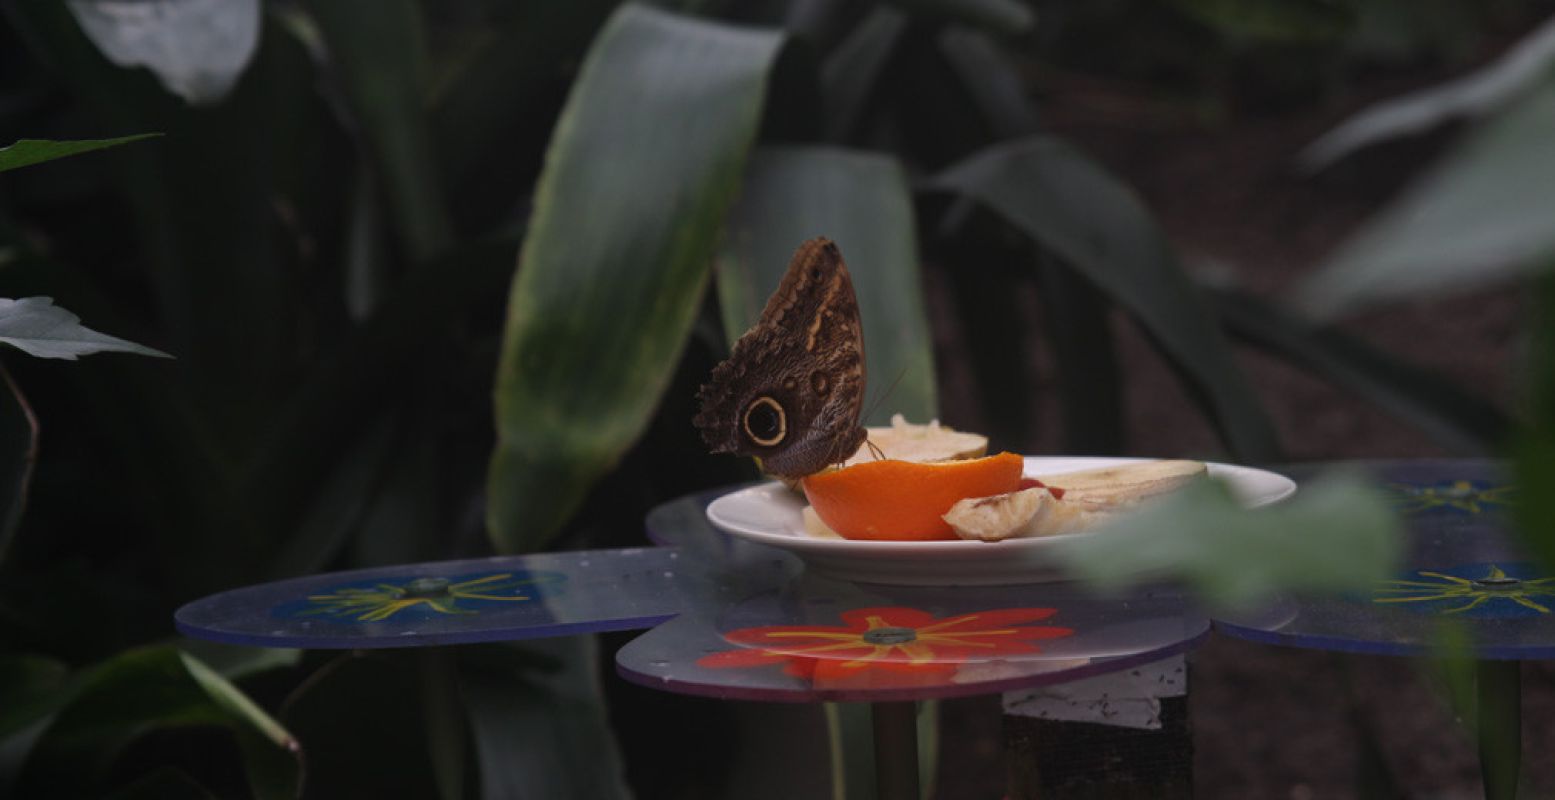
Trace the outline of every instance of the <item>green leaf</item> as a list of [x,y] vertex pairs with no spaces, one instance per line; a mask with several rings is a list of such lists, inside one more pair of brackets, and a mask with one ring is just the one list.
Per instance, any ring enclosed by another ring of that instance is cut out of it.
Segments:
[[287,702],[283,720],[298,737],[307,755],[308,797],[407,798],[437,798],[439,789],[431,752],[434,745],[427,740],[428,722],[421,699],[431,677],[421,666],[421,658],[416,652],[377,652],[344,655],[328,660],[307,679]]
[[936,43],[943,56],[996,136],[1003,138],[1032,134],[1040,130],[1037,116],[1027,96],[1026,81],[1008,55],[986,33],[959,27],[950,27],[938,36]]
[[1045,137],[1031,137],[988,148],[934,176],[930,188],[953,191],[971,197],[1013,224],[1128,310],[1203,397],[1231,450],[1243,460],[1271,460],[1278,449],[1272,425],[1236,363],[1210,309],[1180,267],[1161,231],[1131,191],[1064,142]]
[[277,747],[286,750],[296,749],[296,742],[288,731],[235,686],[213,669],[186,652],[179,651],[178,656],[189,675],[215,704],[236,719],[249,725]]
[[1053,552],[1070,571],[1102,587],[1114,587],[1170,575],[1182,579],[1213,603],[1229,608],[1259,604],[1285,592],[1331,592],[1366,589],[1391,574],[1403,552],[1399,521],[1383,495],[1363,479],[1344,475],[1325,475],[1307,484],[1291,499],[1266,508],[1244,509],[1225,486],[1216,480],[1198,481],[1164,500],[1111,523],[1087,535],[1063,541]]
[[1555,217],[1548,210],[1549,188],[1555,184],[1555,79],[1549,79],[1523,99],[1470,132],[1461,143],[1341,247],[1297,292],[1296,303],[1313,316],[1333,316],[1367,304],[1495,283],[1547,266],[1555,251]]
[[109,139],[62,141],[22,139],[0,150],[0,173],[26,166],[160,136],[160,133],[147,133]]
[[445,207],[425,103],[430,79],[419,5],[413,0],[328,0],[306,4],[356,117],[355,130],[377,170],[380,181],[385,188],[396,227],[414,259],[424,259],[447,247],[452,242],[452,226]]
[[1306,169],[1319,169],[1364,147],[1380,142],[1430,130],[1455,118],[1476,117],[1494,112],[1542,83],[1551,81],[1551,70],[1555,68],[1555,18],[1551,18],[1491,63],[1459,78],[1378,103],[1356,114],[1322,136],[1302,151],[1298,159]]
[[0,656],[0,795],[10,796],[12,788],[34,745],[45,731],[57,710],[69,697],[67,686],[68,669],[64,663],[50,658],[26,654]]
[[591,49],[554,133],[510,296],[496,386],[497,443],[488,478],[488,528],[500,550],[531,550],[551,538],[575,510],[589,488],[644,430],[693,324],[723,217],[737,190],[745,158],[757,131],[768,76],[784,38],[781,34],[692,20],[629,4],[613,15]]
[[717,283],[726,336],[731,343],[753,325],[802,241],[823,235],[838,243],[852,277],[864,327],[866,367],[871,383],[866,400],[867,424],[887,425],[892,414],[901,412],[914,422],[925,422],[937,414],[936,385],[928,323],[920,283],[913,212],[906,180],[898,164],[889,157],[833,148],[764,148],[753,158],[716,264]]
[[148,67],[167,89],[193,104],[213,103],[224,98],[241,76],[258,48],[261,24],[261,0],[181,0],[177,2],[125,3],[120,0],[72,0],[67,5],[84,32],[107,58],[120,67]]
[[[626,800],[632,796],[625,782],[625,769],[614,740],[599,681],[597,644],[591,636],[526,641],[522,646],[487,647],[465,653],[459,668],[459,689],[466,702],[479,764],[482,798],[590,798]],[[535,669],[535,653],[553,664]]]
[[844,140],[856,127],[873,95],[873,91],[884,67],[906,28],[908,21],[905,15],[891,8],[876,7],[827,55],[820,74],[824,111],[824,123],[827,139],[834,141]]
[[1498,447],[1512,425],[1507,416],[1484,398],[1473,395],[1445,377],[1378,350],[1336,328],[1319,325],[1245,292],[1222,289],[1210,293],[1227,329],[1237,337],[1289,361],[1364,398],[1396,418],[1415,425],[1448,450],[1466,454],[1484,455]]
[[92,330],[80,325],[80,318],[64,309],[53,305],[52,297],[29,297],[18,300],[0,298],[0,340],[36,357],[74,360],[79,356],[102,352],[122,352],[170,358],[166,353]]
[[1100,291],[1055,258],[1039,256],[1040,293],[1047,336],[1057,366],[1056,393],[1062,411],[1061,452],[1072,454],[1120,454],[1126,448],[1123,380],[1110,321],[1112,306]]
[[279,798],[297,793],[299,777],[296,743],[289,732],[228,681],[195,658],[172,647],[160,646],[127,651],[82,673],[58,694],[63,701],[34,747],[19,785],[23,793],[48,786],[48,796],[87,796],[107,777],[106,770],[123,747],[150,730],[182,726],[223,726],[237,735],[252,786],[260,798]]
[[[459,187],[459,194],[450,191],[450,200],[462,206],[470,201],[463,195],[491,193],[490,182],[506,189],[503,180],[492,181],[493,172],[500,176],[530,168],[528,161],[543,145],[550,114],[554,113],[553,95],[557,86],[565,86],[572,65],[616,5],[617,0],[580,0],[575,2],[500,4],[512,17],[494,30],[486,30],[438,85],[431,111],[433,128],[448,187]],[[511,193],[491,200],[511,205]]]

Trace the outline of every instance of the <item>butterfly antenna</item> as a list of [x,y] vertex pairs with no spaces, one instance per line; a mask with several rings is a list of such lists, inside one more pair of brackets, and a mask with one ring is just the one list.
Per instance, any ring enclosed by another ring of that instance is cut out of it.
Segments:
[[903,367],[898,372],[883,394],[878,397],[872,402],[863,415],[863,419],[869,419],[884,401],[889,398],[907,372],[907,368]]

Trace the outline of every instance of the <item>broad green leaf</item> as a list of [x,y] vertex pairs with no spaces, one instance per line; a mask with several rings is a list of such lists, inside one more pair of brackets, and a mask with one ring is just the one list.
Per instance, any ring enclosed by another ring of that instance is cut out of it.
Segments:
[[92,330],[80,325],[80,318],[62,308],[53,305],[52,297],[29,297],[16,300],[0,297],[0,341],[13,346],[33,356],[74,360],[79,356],[102,352],[122,352],[170,358],[166,353]]
[[841,142],[855,129],[872,95],[883,68],[907,27],[908,18],[893,8],[877,7],[871,10],[827,56],[822,66],[820,75],[827,139]]
[[1547,266],[1555,255],[1555,216],[1548,212],[1549,188],[1555,184],[1555,81],[1554,77],[1504,111],[1485,121],[1375,218],[1340,247],[1299,289],[1295,299],[1300,308],[1315,316],[1333,316],[1367,304],[1495,283]]
[[261,24],[261,0],[160,0],[151,3],[132,0],[70,0],[68,6],[86,34],[109,60],[121,67],[147,67],[167,89],[193,104],[213,103],[224,98],[241,76],[258,47]]
[[67,684],[68,668],[63,662],[35,655],[0,655],[0,796],[11,796],[12,789],[34,745],[47,728],[57,710],[70,697]]
[[[1097,288],[1053,257],[1039,255],[1040,294],[1048,342],[1057,366],[1056,394],[1062,410],[1061,453],[1108,455],[1122,453],[1126,447],[1125,434],[1124,385],[1111,326],[1111,304]],[[997,347],[997,343],[987,342],[984,346]]]
[[1104,291],[1137,319],[1193,387],[1199,389],[1228,446],[1239,458],[1250,460],[1270,460],[1278,450],[1273,428],[1236,363],[1209,307],[1179,266],[1165,238],[1134,194],[1106,172],[1063,142],[1045,137],[1031,137],[988,148],[934,176],[929,187],[961,193],[979,202],[1034,239],[1042,247]]
[[1555,17],[1552,17],[1493,62],[1459,78],[1377,103],[1341,123],[1305,148],[1299,156],[1300,164],[1309,169],[1319,169],[1371,144],[1427,131],[1456,118],[1481,116],[1497,110],[1542,83],[1550,81],[1555,65]]
[[379,652],[344,654],[322,663],[285,705],[283,721],[297,736],[307,756],[308,797],[326,798],[438,798],[438,786],[424,705],[419,702],[429,677],[415,652]]
[[[451,202],[461,208],[471,203],[469,195],[491,195],[491,205],[511,206],[511,189],[503,177],[531,175],[529,159],[542,148],[553,111],[552,94],[569,79],[568,70],[615,7],[619,0],[579,0],[574,2],[510,4],[511,19],[483,35],[438,85],[431,108],[432,124]],[[507,194],[495,194],[492,189],[510,189]]]
[[894,5],[916,14],[938,17],[967,24],[1001,34],[1018,34],[1030,31],[1037,17],[1028,4],[1012,0],[890,0]]
[[[625,781],[625,767],[617,750],[599,682],[597,645],[591,636],[526,641],[522,646],[493,646],[464,653],[459,667],[459,690],[465,700],[478,759],[482,798],[588,798],[627,800],[632,795]],[[549,668],[534,668],[535,653],[554,663]]]
[[1210,293],[1228,330],[1238,338],[1262,348],[1364,398],[1395,417],[1419,428],[1448,450],[1466,454],[1486,454],[1499,446],[1512,424],[1508,417],[1485,399],[1469,393],[1445,377],[1378,350],[1336,328],[1317,324],[1244,292],[1221,289]]
[[865,402],[867,424],[886,425],[894,412],[906,415],[910,421],[925,422],[937,414],[935,374],[927,318],[920,283],[913,212],[905,177],[895,161],[885,156],[831,148],[764,148],[752,159],[744,188],[730,219],[716,265],[718,290],[727,339],[732,343],[755,322],[798,246],[807,239],[824,235],[838,244],[852,277],[864,327],[868,387]]
[[262,709],[244,693],[217,672],[187,652],[179,651],[178,656],[188,674],[215,704],[234,718],[250,726],[278,748],[285,750],[295,750],[297,745],[291,734],[277,721]]
[[1211,602],[1230,608],[1259,604],[1286,592],[1330,592],[1365,589],[1390,576],[1403,552],[1399,521],[1383,495],[1365,481],[1351,476],[1325,475],[1303,486],[1294,497],[1276,505],[1250,510],[1242,507],[1223,484],[1213,480],[1198,481],[1166,499],[1109,524],[1088,535],[1063,541],[1053,552],[1073,573],[1104,588],[1170,575],[1184,580]]
[[757,129],[769,72],[783,42],[782,34],[697,21],[630,4],[613,15],[591,49],[553,135],[510,297],[496,386],[497,443],[488,479],[488,528],[500,550],[531,550],[551,538],[581,502],[589,486],[614,464],[645,428],[693,324],[724,215],[737,190],[745,159]]
[[949,27],[937,37],[937,46],[995,135],[1002,138],[1033,134],[1040,130],[1037,116],[1027,95],[1026,81],[1010,58],[987,33],[960,27]]
[[356,120],[355,130],[366,152],[371,156],[388,197],[396,230],[415,259],[425,259],[450,245],[453,230],[444,203],[425,103],[430,81],[419,5],[413,0],[324,0],[306,4],[338,76]]
[[250,783],[259,798],[278,798],[296,794],[300,777],[296,743],[290,733],[224,678],[198,660],[171,647],[161,646],[129,650],[80,674],[62,693],[63,701],[34,746],[18,787],[24,793],[46,787],[48,796],[87,796],[108,776],[105,771],[122,748],[150,730],[187,726],[222,726],[238,737]]
[[[158,132],[109,139],[61,141],[22,139],[0,150],[0,172],[6,171],[87,152],[104,149],[127,143],[160,136]],[[0,259],[0,264],[4,264],[4,259]]]

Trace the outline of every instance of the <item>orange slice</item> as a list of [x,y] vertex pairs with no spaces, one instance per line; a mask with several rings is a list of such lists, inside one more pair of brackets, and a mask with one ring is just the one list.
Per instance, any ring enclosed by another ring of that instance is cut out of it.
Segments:
[[843,537],[851,539],[919,541],[956,538],[955,533],[941,517],[959,500],[970,497],[983,497],[1015,491],[1020,485],[1024,462],[1021,456],[1008,452],[978,459],[930,463],[883,459],[808,476],[800,482],[807,498],[822,522]]

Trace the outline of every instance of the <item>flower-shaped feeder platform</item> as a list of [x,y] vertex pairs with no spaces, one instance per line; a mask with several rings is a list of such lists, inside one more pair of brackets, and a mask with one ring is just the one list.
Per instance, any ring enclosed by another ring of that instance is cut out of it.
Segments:
[[730,538],[709,524],[704,509],[718,491],[667,502],[648,517],[649,537],[662,546],[451,561],[316,575],[223,592],[186,605],[175,614],[179,630],[190,636],[243,645],[324,649],[433,646],[651,628],[616,654],[619,674],[651,688],[694,695],[787,702],[870,701],[875,712],[880,795],[917,797],[913,700],[989,693],[1069,681],[1136,666],[1184,652],[1208,636],[1209,620],[1174,589],[1150,586],[1119,595],[1097,596],[1070,582],[1006,586],[894,586],[849,582],[808,574],[797,557],[784,551]]
[[1511,797],[1516,785],[1520,744],[1520,661],[1555,659],[1555,579],[1531,561],[1510,531],[1510,506],[1516,495],[1504,464],[1486,460],[1416,460],[1360,462],[1404,518],[1407,547],[1404,570],[1367,592],[1338,596],[1292,598],[1256,612],[1216,614],[1215,629],[1232,636],[1272,644],[1377,655],[1425,656],[1437,651],[1447,627],[1457,623],[1477,659],[1478,696],[1485,718],[1503,722],[1481,727],[1481,755],[1488,797]]

